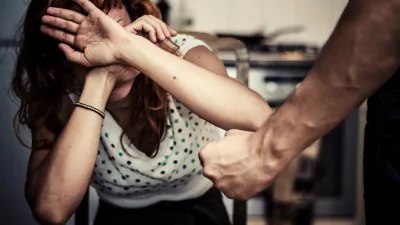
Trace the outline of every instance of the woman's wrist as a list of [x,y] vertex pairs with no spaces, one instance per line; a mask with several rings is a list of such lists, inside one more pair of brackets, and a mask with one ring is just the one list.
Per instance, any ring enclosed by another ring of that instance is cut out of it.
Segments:
[[84,85],[81,96],[79,101],[86,104],[90,105],[103,111],[110,95],[115,85],[116,81],[114,77],[110,75],[106,68],[95,68],[90,71],[86,76]]
[[142,66],[144,61],[146,61],[145,57],[146,57],[145,53],[147,53],[153,49],[158,47],[145,38],[141,36],[130,34],[125,39],[125,41],[121,42],[117,47],[116,55],[115,56],[120,63],[128,65],[137,69]]

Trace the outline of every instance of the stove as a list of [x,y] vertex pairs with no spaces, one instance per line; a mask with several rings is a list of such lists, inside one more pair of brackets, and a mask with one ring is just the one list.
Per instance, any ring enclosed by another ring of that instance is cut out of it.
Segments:
[[[248,82],[248,86],[260,94],[273,107],[278,106],[283,103],[287,97],[301,82],[305,77],[312,66],[317,54],[318,50],[310,47],[288,46],[278,45],[276,46],[262,46],[257,49],[267,49],[264,51],[250,51],[249,55],[250,61],[250,68]],[[234,54],[230,52],[218,52],[218,56],[223,62],[227,69],[229,75],[234,78],[238,78],[236,72],[236,59]]]

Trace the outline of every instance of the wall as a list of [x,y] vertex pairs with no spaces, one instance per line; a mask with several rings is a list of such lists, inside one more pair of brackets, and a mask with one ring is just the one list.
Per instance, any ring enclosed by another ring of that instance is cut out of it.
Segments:
[[[226,32],[253,33],[260,31],[267,34],[279,28],[296,25],[303,26],[305,30],[301,33],[282,37],[279,41],[299,41],[313,43],[319,45],[323,45],[331,33],[339,17],[348,1],[346,0],[200,0],[170,0],[173,7],[173,16],[183,12],[186,15],[193,18],[195,23],[190,29],[212,32]],[[182,1],[185,1],[186,9],[181,10],[179,6]],[[174,17],[171,22],[178,23]]]
[[8,84],[9,84],[12,67],[12,60],[9,54],[5,57],[6,48],[0,48],[0,55],[2,60],[0,68],[0,100],[2,104],[2,109],[0,112],[0,149],[1,153],[0,160],[0,179],[2,183],[0,186],[0,224],[9,225],[31,225],[35,224],[25,200],[24,195],[24,184],[27,165],[29,154],[29,150],[21,146],[15,136],[12,127],[12,119],[17,107],[10,99],[8,95]]
[[[28,161],[30,153],[30,149],[23,147],[14,134],[13,125],[13,118],[18,108],[18,103],[15,98],[11,98],[9,89],[15,58],[13,47],[0,47],[0,100],[1,104],[0,117],[0,153],[1,151],[0,161],[0,225],[35,225],[37,224],[33,218],[29,207],[24,196],[24,187]],[[30,142],[30,135],[28,130],[22,130],[22,136],[24,141]],[[73,217],[66,225],[71,225],[75,222]],[[0,38],[0,43],[5,40]]]
[[[11,99],[9,89],[15,57],[14,54],[14,47],[10,40],[12,40],[16,25],[20,20],[26,8],[26,0],[1,0],[0,17],[0,98],[1,105],[0,116],[0,150],[1,154],[0,159],[0,225],[35,225],[37,224],[33,218],[24,196],[24,186],[28,161],[30,153],[30,150],[22,146],[16,137],[13,130],[12,121],[18,107],[17,101]],[[23,138],[29,142],[30,138],[29,132],[23,132]],[[73,225],[73,218],[68,223],[68,225]]]
[[[12,123],[12,119],[17,109],[17,105],[9,98],[9,85],[11,78],[13,64],[12,49],[4,46],[12,36],[14,31],[14,27],[19,20],[25,8],[21,1],[9,0],[2,0],[2,6],[0,10],[0,25],[1,29],[0,36],[0,42],[3,46],[0,49],[0,101],[2,104],[2,109],[0,112],[0,149],[1,153],[0,162],[0,179],[2,183],[0,186],[0,224],[9,225],[30,225],[36,224],[33,219],[30,211],[24,197],[24,185],[29,154],[29,150],[21,146],[13,132]],[[28,135],[24,135],[25,138],[29,138]]]

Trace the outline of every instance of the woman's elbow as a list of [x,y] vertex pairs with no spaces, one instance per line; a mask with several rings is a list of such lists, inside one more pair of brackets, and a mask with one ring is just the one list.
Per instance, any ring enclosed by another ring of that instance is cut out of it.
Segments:
[[69,217],[65,211],[65,210],[60,209],[60,207],[52,207],[42,204],[39,203],[32,207],[32,212],[35,219],[36,220],[41,224],[57,225],[61,225],[66,224],[69,218]]
[[26,191],[25,195],[31,209],[33,216],[38,223],[42,224],[57,225],[66,224],[70,216],[65,206],[64,208],[59,202],[58,204],[51,201],[45,200],[45,198],[41,197],[33,196],[32,193],[27,193]]

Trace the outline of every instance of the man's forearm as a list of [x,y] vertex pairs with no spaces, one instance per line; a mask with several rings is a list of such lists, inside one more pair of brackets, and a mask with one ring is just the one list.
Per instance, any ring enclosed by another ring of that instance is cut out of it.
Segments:
[[307,77],[297,90],[290,96],[285,104],[267,122],[259,132],[260,135],[268,136],[271,141],[265,141],[264,149],[285,150],[299,152],[305,148],[314,141],[328,132],[332,129],[391,77],[399,66],[400,54],[400,0],[350,0],[332,35],[323,49],[313,68]]

